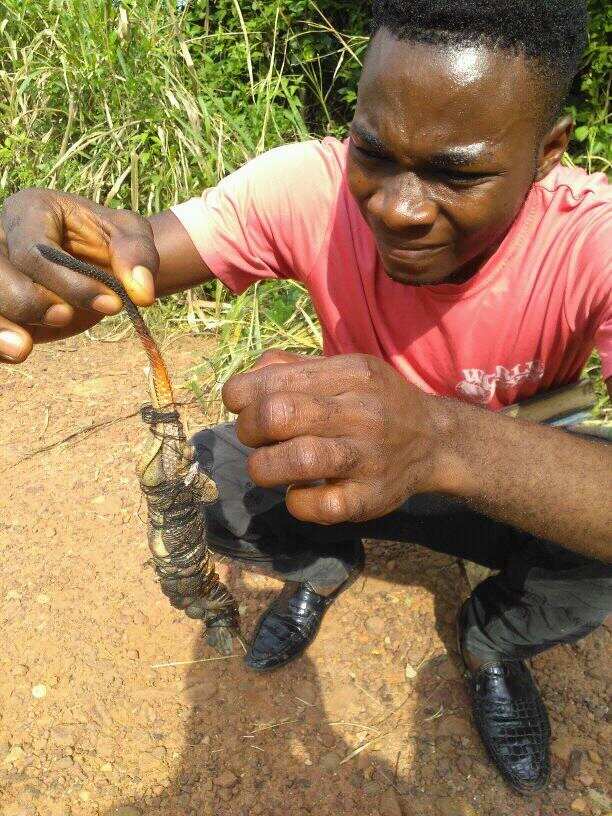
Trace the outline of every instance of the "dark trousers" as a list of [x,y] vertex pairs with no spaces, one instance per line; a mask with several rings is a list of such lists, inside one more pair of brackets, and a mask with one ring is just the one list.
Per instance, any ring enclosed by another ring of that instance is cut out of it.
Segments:
[[573,553],[549,541],[542,540],[475,512],[460,501],[432,493],[411,497],[396,512],[366,523],[325,526],[300,522],[287,513],[284,488],[263,489],[250,482],[245,463],[250,451],[237,440],[233,424],[225,424],[197,433],[193,440],[201,467],[218,483],[219,500],[206,508],[211,548],[253,567],[260,568],[286,581],[307,580],[323,588],[339,585],[363,563],[363,537],[413,543],[500,571],[475,588],[468,602],[464,646],[479,658],[528,658],[557,644],[575,642],[599,626],[612,609],[612,566]]

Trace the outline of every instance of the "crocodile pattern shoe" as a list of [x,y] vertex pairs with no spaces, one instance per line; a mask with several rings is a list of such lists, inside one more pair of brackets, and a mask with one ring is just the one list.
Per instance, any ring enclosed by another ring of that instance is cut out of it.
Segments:
[[258,624],[250,647],[245,657],[245,662],[248,667],[257,671],[267,671],[283,666],[300,655],[313,640],[317,633],[325,612],[339,593],[349,584],[348,580],[332,594],[326,597],[317,593],[306,583],[289,582],[264,613]]
[[[465,674],[470,688],[474,721],[490,757],[504,779],[514,790],[525,795],[536,793],[544,788],[548,782],[550,773],[550,726],[547,712],[538,689],[528,668],[523,661],[501,659],[486,663],[473,672],[466,668]],[[458,624],[459,651],[462,656],[462,617],[460,613]]]

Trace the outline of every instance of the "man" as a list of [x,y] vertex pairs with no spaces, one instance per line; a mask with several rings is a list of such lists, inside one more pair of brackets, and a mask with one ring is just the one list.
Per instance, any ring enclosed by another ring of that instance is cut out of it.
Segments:
[[526,794],[541,789],[549,774],[549,724],[540,695],[523,660],[556,644],[575,641],[600,625],[611,606],[610,448],[549,428],[504,417],[498,409],[576,381],[594,345],[601,353],[609,388],[612,383],[612,312],[609,287],[611,197],[604,177],[559,167],[573,123],[560,112],[585,44],[586,14],[584,0],[477,2],[473,0],[375,0],[373,37],[364,67],[350,138],[286,146],[257,158],[204,195],[147,221],[131,213],[111,211],[75,196],[49,191],[22,191],[7,201],[3,214],[4,256],[0,261],[0,350],[7,361],[23,361],[34,343],[75,334],[121,306],[105,288],[44,261],[34,247],[42,240],[113,270],[140,305],[216,276],[236,293],[262,278],[294,277],[307,285],[323,327],[326,357],[313,360],[273,352],[253,371],[234,377],[225,385],[224,402],[238,417],[237,424],[204,431],[195,438],[200,461],[217,482],[221,496],[208,515],[213,548],[283,577],[287,585],[261,619],[246,659],[249,667],[270,670],[299,655],[314,637],[325,610],[361,569],[363,536],[420,543],[501,570],[475,590],[458,617],[459,644],[472,690],[474,717],[488,750],[507,782]]

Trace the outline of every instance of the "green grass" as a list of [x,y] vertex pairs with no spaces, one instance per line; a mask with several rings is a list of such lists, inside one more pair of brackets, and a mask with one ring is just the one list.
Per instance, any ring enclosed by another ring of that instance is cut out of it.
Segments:
[[[289,4],[272,0],[191,0],[184,14],[177,13],[175,0],[3,0],[0,14],[0,200],[23,186],[49,186],[84,195],[104,204],[154,213],[200,192],[250,158],[277,144],[329,133],[343,136],[353,106],[361,56],[365,47],[369,1],[294,0]],[[320,349],[320,333],[305,292],[292,282],[262,285],[234,300],[218,284],[166,299],[150,312],[149,320],[158,329],[218,335],[218,352],[194,373],[193,389],[218,395],[218,382],[248,364],[266,347],[275,346],[312,353]],[[606,35],[611,17],[603,0],[590,0],[596,14],[587,61],[591,69],[578,84],[572,103],[579,125],[571,160],[592,170],[610,168]],[[103,331],[116,331],[118,321],[111,321]]]

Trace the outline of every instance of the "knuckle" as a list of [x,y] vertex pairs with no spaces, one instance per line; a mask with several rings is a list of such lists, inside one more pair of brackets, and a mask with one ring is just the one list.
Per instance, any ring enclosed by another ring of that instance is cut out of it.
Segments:
[[337,487],[336,489],[327,491],[322,503],[322,511],[328,523],[353,522],[361,521],[367,518],[367,504],[363,496],[347,487]]
[[262,477],[265,477],[269,472],[268,452],[264,450],[257,450],[248,457],[247,464],[247,471],[252,480],[257,484],[259,484]]
[[321,501],[321,510],[323,518],[329,523],[334,523],[348,519],[347,510],[347,504],[344,491],[336,489],[326,491]]
[[370,355],[358,354],[354,355],[353,362],[354,369],[362,383],[368,384],[375,380],[378,375],[378,361]]
[[42,271],[44,266],[44,260],[33,242],[15,247],[10,256],[11,262],[25,275],[31,278],[39,279],[42,275]]
[[281,432],[287,429],[295,415],[295,404],[292,398],[287,395],[275,395],[264,397],[260,406],[260,423],[264,433],[272,434]]
[[260,357],[258,362],[266,363],[274,361],[278,358],[280,352],[275,349],[269,349],[265,351]]
[[23,290],[19,290],[13,287],[9,295],[9,302],[5,309],[15,323],[22,324],[30,323],[40,318],[40,310],[36,309],[32,300],[28,298]]
[[352,492],[346,497],[344,507],[345,513],[344,517],[347,521],[356,522],[360,521],[366,518],[366,503],[364,497],[356,493]]
[[341,473],[345,474],[355,470],[359,464],[360,458],[358,451],[351,445],[344,441],[336,440],[332,446],[332,459],[335,472]]
[[316,469],[321,457],[310,440],[304,439],[296,439],[292,448],[292,453],[293,463],[300,472],[307,474],[312,472]]

